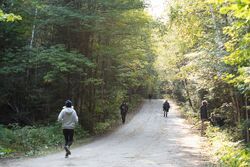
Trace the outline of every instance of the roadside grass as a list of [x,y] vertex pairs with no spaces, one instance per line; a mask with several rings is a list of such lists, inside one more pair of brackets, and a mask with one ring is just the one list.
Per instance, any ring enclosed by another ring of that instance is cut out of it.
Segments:
[[[62,132],[61,125],[57,124],[54,124],[46,126],[29,126],[21,127],[16,124],[12,124],[11,127],[6,128],[5,126],[1,125],[0,128],[0,158],[7,157],[30,156],[41,154],[50,150],[56,150],[60,148],[63,143],[63,137]],[[80,126],[77,126],[75,132],[75,140],[77,141],[83,139],[89,138],[89,134]]]
[[[239,140],[241,139],[241,129],[237,127],[233,128],[231,127],[227,127],[221,128],[216,126],[212,126],[208,121],[206,124],[205,136],[207,142],[205,148],[210,158],[211,163],[214,164],[211,166],[220,167],[249,167],[250,165],[250,144],[246,144],[243,140]],[[192,112],[190,108],[186,105],[179,105],[181,110],[182,114],[189,123],[193,125],[197,131],[200,130],[200,124],[199,117],[198,113],[196,113]]]
[[243,142],[245,141],[241,140],[237,140],[235,141],[232,136],[235,134],[230,133],[230,131],[220,129],[220,128],[209,125],[206,130],[206,137],[208,138],[210,146],[211,155],[213,155],[213,159],[217,162],[218,166],[225,167],[249,167],[250,165],[250,145]]

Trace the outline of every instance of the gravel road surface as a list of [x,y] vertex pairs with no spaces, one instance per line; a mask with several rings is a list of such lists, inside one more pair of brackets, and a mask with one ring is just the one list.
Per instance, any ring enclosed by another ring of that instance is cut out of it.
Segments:
[[77,148],[72,149],[72,155],[67,159],[64,158],[64,151],[42,157],[15,160],[0,162],[0,167],[199,167],[208,166],[202,155],[202,147],[201,149],[202,140],[199,136],[191,132],[191,126],[185,123],[184,119],[180,117],[177,106],[172,102],[170,102],[171,108],[167,118],[163,117],[162,105],[164,101],[162,100],[146,100],[138,113],[134,115],[132,119],[110,134],[97,139],[92,142]]

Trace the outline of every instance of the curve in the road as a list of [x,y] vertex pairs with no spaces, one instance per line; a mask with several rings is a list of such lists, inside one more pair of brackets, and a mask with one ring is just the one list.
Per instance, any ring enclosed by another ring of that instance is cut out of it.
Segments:
[[163,100],[146,100],[144,104],[140,110],[131,120],[111,134],[86,145],[73,149],[71,157],[67,159],[64,158],[64,152],[61,152],[43,157],[28,159],[11,161],[0,164],[0,166],[7,167],[197,167],[206,166],[207,163],[203,160],[201,152],[201,137],[190,132],[190,127],[180,116],[176,105],[171,102],[171,108],[167,118],[163,117],[163,113],[162,108]]

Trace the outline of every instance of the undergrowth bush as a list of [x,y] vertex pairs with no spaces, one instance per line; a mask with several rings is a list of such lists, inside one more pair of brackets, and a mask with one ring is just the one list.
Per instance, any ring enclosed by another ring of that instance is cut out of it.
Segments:
[[[249,167],[250,165],[250,146],[249,144],[247,145],[243,142],[242,129],[244,129],[246,125],[244,126],[239,124],[239,125],[232,127],[226,126],[220,127],[212,126],[208,121],[206,124],[206,136],[211,146],[210,148],[211,152],[210,154],[215,161],[218,167]],[[190,123],[195,124],[199,123],[199,114],[192,111],[190,107],[184,104],[181,107],[182,112],[185,117]]]
[[211,154],[215,156],[216,161],[218,162],[219,166],[226,167],[249,167],[250,165],[250,146],[243,143],[243,141],[238,140],[240,141],[235,142],[234,139],[236,138],[231,132],[233,131],[225,130],[221,130],[220,128],[216,127],[209,126],[206,131],[206,135],[208,138],[212,146],[212,152]]
[[97,123],[94,129],[94,133],[97,134],[103,134],[112,128],[112,125],[115,124],[116,121],[114,120],[106,120],[105,122],[101,122]]
[[[61,146],[64,141],[63,135],[62,132],[61,125],[57,124],[46,126],[29,126],[21,127],[15,124],[10,126],[12,127],[11,128],[7,128],[3,126],[0,126],[0,139],[1,137],[0,146],[0,156],[6,156],[11,154],[12,153],[25,153],[25,155],[33,155],[38,152],[51,147]],[[76,140],[87,136],[89,134],[79,126],[77,126],[75,130],[75,138]]]

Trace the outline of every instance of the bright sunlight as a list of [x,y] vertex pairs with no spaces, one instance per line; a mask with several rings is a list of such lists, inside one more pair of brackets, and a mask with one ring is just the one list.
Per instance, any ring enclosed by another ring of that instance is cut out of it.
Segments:
[[166,5],[167,1],[165,0],[146,0],[146,4],[147,3],[149,4],[148,8],[148,12],[155,18],[161,18],[164,12]]

